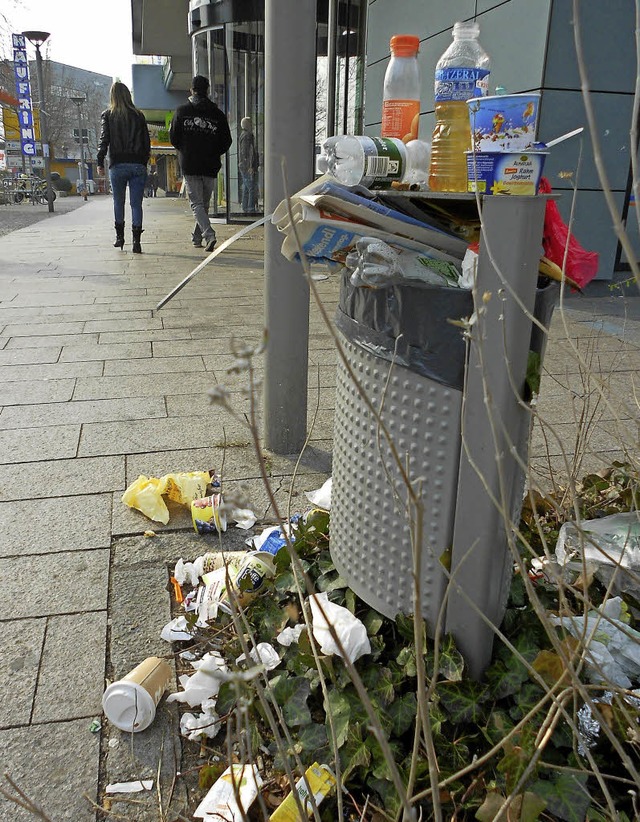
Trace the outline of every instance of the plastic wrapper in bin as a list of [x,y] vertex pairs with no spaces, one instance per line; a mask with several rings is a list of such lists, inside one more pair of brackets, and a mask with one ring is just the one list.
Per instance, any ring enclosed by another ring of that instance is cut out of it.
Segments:
[[473,299],[470,291],[418,283],[395,285],[382,289],[364,289],[351,285],[348,273],[344,273],[336,319],[337,326],[347,338],[379,357],[402,366],[439,383],[461,390],[464,382],[465,344],[460,328],[449,321],[469,317],[473,312]]

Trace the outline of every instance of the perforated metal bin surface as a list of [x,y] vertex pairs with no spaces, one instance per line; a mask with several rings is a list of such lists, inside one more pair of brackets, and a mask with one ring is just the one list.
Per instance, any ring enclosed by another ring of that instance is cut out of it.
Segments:
[[[359,393],[345,366],[338,364],[335,414],[330,551],[335,565],[355,593],[381,613],[392,618],[399,612],[413,613],[413,558],[410,517],[407,507],[407,492],[378,424]],[[401,459],[424,504],[423,535],[420,547],[422,567],[422,612],[432,632],[442,603],[446,581],[440,559],[451,546],[460,446],[460,420],[462,393],[374,355],[340,335],[341,342],[356,376],[374,407],[379,408],[384,396],[382,416]]]

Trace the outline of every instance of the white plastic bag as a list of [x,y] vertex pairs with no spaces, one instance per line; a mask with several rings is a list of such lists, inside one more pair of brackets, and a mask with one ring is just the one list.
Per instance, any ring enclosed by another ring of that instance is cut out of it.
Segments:
[[308,602],[311,608],[313,623],[313,636],[318,643],[323,654],[331,655],[335,654],[342,655],[329,629],[329,623],[333,627],[347,657],[353,664],[360,656],[371,653],[371,648],[364,624],[347,609],[329,601],[326,593],[309,596]]

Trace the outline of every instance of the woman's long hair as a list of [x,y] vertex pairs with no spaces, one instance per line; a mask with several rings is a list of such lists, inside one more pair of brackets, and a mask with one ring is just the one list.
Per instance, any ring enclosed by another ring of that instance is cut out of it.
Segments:
[[111,87],[110,92],[110,104],[109,109],[112,115],[118,117],[128,117],[131,113],[139,115],[139,111],[135,106],[132,100],[131,94],[127,86],[123,82],[115,81]]

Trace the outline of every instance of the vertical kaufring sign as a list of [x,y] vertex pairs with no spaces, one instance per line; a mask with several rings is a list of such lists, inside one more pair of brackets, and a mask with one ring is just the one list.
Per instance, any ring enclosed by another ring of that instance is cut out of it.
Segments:
[[24,35],[12,33],[13,56],[16,96],[19,102],[18,113],[18,119],[22,154],[29,157],[36,157],[36,139],[33,114],[27,55]]

